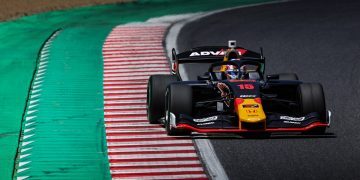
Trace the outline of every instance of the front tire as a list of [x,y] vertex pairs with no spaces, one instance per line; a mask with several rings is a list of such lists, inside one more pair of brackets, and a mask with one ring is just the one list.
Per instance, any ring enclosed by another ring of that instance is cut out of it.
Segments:
[[[308,114],[313,112],[317,112],[319,114],[320,122],[322,122],[326,123],[327,120],[326,113],[325,98],[322,86],[318,83],[303,83],[305,84],[300,84],[298,88],[299,94],[299,109],[300,113],[304,116]],[[309,131],[308,134],[324,134],[326,130],[326,127],[319,127]]]
[[165,127],[168,135],[190,135],[192,131],[181,129],[177,129],[173,127],[172,126],[170,120],[172,117],[170,113],[171,113],[175,116],[175,120],[174,118],[175,123],[180,114],[191,115],[192,113],[192,89],[190,86],[183,84],[172,84],[167,88],[166,97],[166,114]]
[[166,89],[168,85],[174,82],[177,82],[178,80],[177,76],[173,75],[151,75],[149,79],[147,89],[147,113],[148,119],[150,124],[157,124],[159,123],[159,119],[165,114],[165,95]]

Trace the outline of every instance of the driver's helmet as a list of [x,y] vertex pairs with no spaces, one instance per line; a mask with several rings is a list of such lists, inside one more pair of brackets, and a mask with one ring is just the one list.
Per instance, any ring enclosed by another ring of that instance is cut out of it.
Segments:
[[231,65],[226,65],[225,70],[224,72],[228,80],[229,79],[239,79],[239,71],[235,66]]

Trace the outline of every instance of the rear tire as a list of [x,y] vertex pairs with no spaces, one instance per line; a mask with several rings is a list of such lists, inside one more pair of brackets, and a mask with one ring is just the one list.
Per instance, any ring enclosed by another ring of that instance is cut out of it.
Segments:
[[[317,83],[303,83],[305,84],[300,84],[298,88],[299,94],[299,102],[300,108],[299,110],[301,114],[305,116],[306,115],[312,112],[316,112],[319,114],[320,118],[320,122],[325,122],[327,121],[326,117],[326,113],[325,98],[321,84]],[[306,133],[313,134],[324,134],[326,129],[326,127],[320,127],[318,128],[313,129],[310,131]]]
[[170,123],[170,113],[174,114],[176,119],[174,120],[176,121],[180,114],[191,115],[192,113],[192,89],[190,86],[183,84],[171,84],[168,88],[166,94],[166,114],[165,127],[168,135],[190,135],[191,131],[188,130],[178,129],[173,128]]
[[157,124],[159,123],[159,119],[165,114],[165,95],[166,89],[168,85],[174,82],[177,82],[178,80],[177,76],[173,75],[151,75],[149,79],[147,89],[147,113],[148,119],[150,124]]
[[279,74],[279,80],[299,80],[299,79],[297,75],[298,74],[292,73],[283,73]]

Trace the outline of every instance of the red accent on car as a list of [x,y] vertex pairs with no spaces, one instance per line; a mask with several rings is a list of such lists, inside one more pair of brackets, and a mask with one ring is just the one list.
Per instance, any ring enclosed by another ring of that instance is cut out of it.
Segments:
[[241,56],[242,55],[244,54],[248,51],[245,49],[239,49],[241,48],[237,49],[237,50]]
[[245,100],[241,98],[236,98],[234,102],[234,111],[237,115],[238,113],[239,108],[238,108]]
[[254,89],[254,85],[252,84],[240,84],[238,85],[239,89],[243,90],[246,89],[250,90]]
[[224,129],[218,128],[198,128],[191,126],[187,124],[183,124],[181,123],[177,125],[177,129],[185,129],[200,133],[238,133],[257,132],[305,132],[318,127],[328,127],[328,124],[320,122],[315,122],[305,127],[299,128],[268,128],[264,130],[252,130],[233,128],[228,128]]
[[173,62],[172,65],[172,70],[173,72],[177,72],[178,66],[177,62]]
[[244,101],[244,99],[240,98],[236,98],[235,101],[235,105],[239,105],[243,103]]
[[261,98],[255,98],[254,101],[260,104],[262,103],[261,100]]

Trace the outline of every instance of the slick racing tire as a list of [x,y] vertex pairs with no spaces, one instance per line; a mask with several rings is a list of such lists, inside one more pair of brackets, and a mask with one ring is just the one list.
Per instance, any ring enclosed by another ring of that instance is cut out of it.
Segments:
[[172,84],[167,88],[166,97],[166,114],[165,127],[168,135],[174,135],[172,136],[181,135],[190,135],[191,131],[181,129],[177,129],[172,126],[170,122],[170,118],[175,118],[175,123],[180,114],[191,115],[192,113],[192,90],[190,86],[182,84]]
[[159,120],[165,113],[165,95],[166,89],[168,85],[174,82],[177,82],[178,80],[177,76],[173,75],[151,75],[149,79],[147,89],[147,113],[148,119],[150,124],[156,124],[160,123]]
[[[317,112],[319,114],[320,118],[320,122],[325,122],[327,121],[326,117],[326,113],[325,98],[323,90],[322,85],[318,83],[304,83],[299,85],[298,90],[299,96],[299,100],[300,114],[304,116],[308,114],[313,112]],[[310,134],[324,134],[326,129],[326,127],[321,127],[313,129],[310,131],[306,133]]]
[[299,79],[297,75],[298,74],[292,73],[283,73],[279,74],[279,80],[299,80]]

